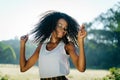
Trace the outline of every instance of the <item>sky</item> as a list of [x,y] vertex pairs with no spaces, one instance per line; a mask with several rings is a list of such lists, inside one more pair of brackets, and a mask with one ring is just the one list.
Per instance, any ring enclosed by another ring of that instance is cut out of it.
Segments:
[[46,11],[50,10],[54,10],[58,11],[63,12],[71,16],[76,19],[79,23],[80,25],[85,22],[89,22],[93,20],[102,13],[106,12],[109,8],[113,7],[119,0],[0,0],[0,41],[5,40],[13,39],[17,37],[19,40],[20,36],[21,36],[26,34],[30,32],[31,28],[32,30],[38,22],[41,14],[45,12]]

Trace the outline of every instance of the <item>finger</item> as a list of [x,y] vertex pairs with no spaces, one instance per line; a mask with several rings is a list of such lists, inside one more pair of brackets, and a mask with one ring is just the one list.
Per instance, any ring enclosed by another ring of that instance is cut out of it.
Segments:
[[83,24],[82,24],[79,29],[81,32],[84,28],[85,30],[85,25]]
[[81,33],[84,34],[86,34],[87,33],[85,29],[83,29]]
[[80,32],[80,34],[84,34],[85,30],[83,29],[81,29]]
[[87,34],[86,30],[85,32],[84,30],[84,36],[88,35]]
[[28,34],[21,37],[23,39],[28,38]]
[[85,29],[85,25],[83,24],[82,23],[81,29]]

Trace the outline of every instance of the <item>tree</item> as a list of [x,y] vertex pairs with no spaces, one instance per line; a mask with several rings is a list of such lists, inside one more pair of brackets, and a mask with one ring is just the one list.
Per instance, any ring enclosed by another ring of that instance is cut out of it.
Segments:
[[[102,68],[109,68],[114,66],[116,67],[120,67],[120,53],[119,55],[120,47],[120,3],[119,1],[117,5],[116,3],[114,7],[109,9],[106,13],[103,13],[99,16],[92,22],[87,25],[89,25],[88,30],[89,31],[88,34],[89,37],[87,39],[87,44],[85,45],[89,45],[87,47],[87,49],[91,49],[88,51],[92,53],[91,55],[86,55],[89,57],[91,57],[96,56],[93,58],[88,58],[89,59],[88,62],[90,62],[90,59],[94,63],[89,63],[92,64],[92,66],[98,66]],[[99,26],[103,27],[100,29],[97,27]],[[92,55],[94,56],[91,56]]]
[[0,42],[0,63],[14,63],[14,62],[16,59],[16,55],[14,50],[11,46],[7,45],[3,44],[5,43]]

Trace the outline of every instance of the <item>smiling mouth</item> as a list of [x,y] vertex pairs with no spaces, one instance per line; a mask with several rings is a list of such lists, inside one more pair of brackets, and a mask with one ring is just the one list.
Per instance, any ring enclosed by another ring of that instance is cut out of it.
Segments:
[[58,32],[58,34],[64,34],[62,32]]
[[59,32],[58,35],[60,36],[64,36],[64,34]]

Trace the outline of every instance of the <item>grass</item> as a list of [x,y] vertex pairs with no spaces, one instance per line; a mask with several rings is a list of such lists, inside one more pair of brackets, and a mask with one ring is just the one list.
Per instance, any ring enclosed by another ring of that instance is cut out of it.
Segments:
[[[20,70],[19,65],[12,65],[8,64],[10,65],[6,64],[8,65],[4,64],[0,64],[0,77],[8,77],[9,79],[10,80],[40,80],[39,75],[38,68],[35,66],[28,70],[29,71],[24,72],[20,72]],[[108,73],[109,75],[109,72],[105,70],[92,70],[88,69],[84,72],[83,73],[78,71],[75,69],[71,69],[70,72],[70,74],[66,77],[70,80],[101,80],[101,78],[107,75]]]

